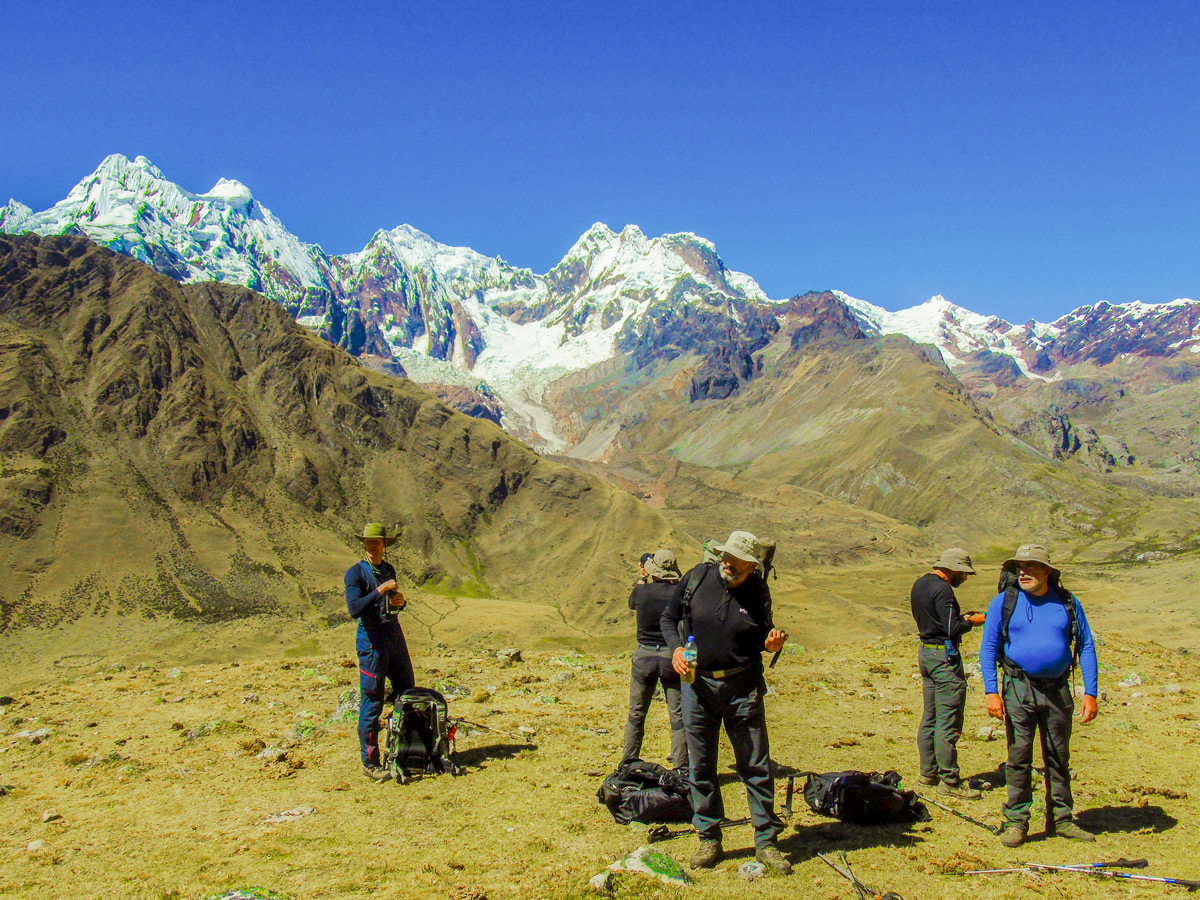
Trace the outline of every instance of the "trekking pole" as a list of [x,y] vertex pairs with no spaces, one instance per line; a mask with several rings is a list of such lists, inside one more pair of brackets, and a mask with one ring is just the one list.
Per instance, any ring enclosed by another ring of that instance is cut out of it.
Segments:
[[451,720],[457,723],[468,725],[518,739],[529,743],[531,739],[529,735],[522,735],[509,732],[459,717],[456,717]]
[[823,854],[817,853],[818,857],[843,877],[849,881],[861,900],[904,900],[897,893],[890,891],[880,894],[861,882],[857,878],[849,868],[849,863],[843,851],[842,856],[845,867],[839,866]]
[[969,822],[987,830],[995,835],[999,835],[1002,830],[1000,827],[990,825],[978,819],[972,817],[960,811],[918,793],[916,796],[921,800],[959,817]]
[[[1064,868],[1082,871],[1098,868],[1125,868],[1144,869],[1149,865],[1148,860],[1143,859],[1130,860],[1123,858],[1114,861],[1094,863],[1069,865]],[[990,874],[1022,873],[1034,874],[1027,865],[1017,867],[963,871],[963,875]]]
[[[647,843],[655,843],[689,834],[698,833],[695,827],[689,827],[672,831],[666,823],[650,827],[647,834]],[[738,826],[752,823],[748,816],[732,820],[723,820],[719,823],[721,828]]]
[[1075,873],[1114,878],[1180,885],[1192,890],[1200,889],[1200,881],[1195,881],[1143,875],[1095,869],[1028,863],[1026,867],[1036,870],[1076,872]]

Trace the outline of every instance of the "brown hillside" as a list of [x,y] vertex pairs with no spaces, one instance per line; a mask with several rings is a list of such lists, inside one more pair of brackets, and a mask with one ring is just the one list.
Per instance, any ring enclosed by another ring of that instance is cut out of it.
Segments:
[[[455,413],[405,380],[377,373],[296,325],[283,308],[246,289],[214,284],[181,285],[82,239],[0,236],[0,563],[8,575],[0,586],[0,629],[68,624],[93,615],[140,613],[169,620],[213,621],[263,612],[344,617],[340,577],[359,551],[351,535],[366,519],[403,523],[405,536],[390,556],[411,584],[453,596],[533,601],[557,607],[560,620],[595,631],[609,627],[626,594],[629,566],[641,548],[666,541],[671,528],[663,518],[626,494],[540,458],[492,424]],[[481,614],[469,626],[487,632],[491,619]]]

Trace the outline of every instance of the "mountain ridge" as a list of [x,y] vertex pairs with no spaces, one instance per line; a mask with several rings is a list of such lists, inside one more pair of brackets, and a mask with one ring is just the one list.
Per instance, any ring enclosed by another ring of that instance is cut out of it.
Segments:
[[[300,323],[379,368],[410,377],[499,420],[506,429],[541,449],[559,453],[571,444],[560,411],[546,400],[554,380],[618,358],[634,369],[696,350],[706,359],[688,392],[694,401],[727,395],[755,376],[754,354],[783,323],[792,300],[770,300],[751,276],[726,269],[712,242],[687,232],[649,238],[634,224],[615,231],[598,222],[577,239],[560,262],[543,276],[466,248],[443,245],[411,225],[377,230],[362,251],[334,256],[294,236],[239,182],[222,179],[206,194],[193,194],[177,186],[147,159],[111,155],[52,209],[37,213],[14,200],[0,210],[0,231],[84,234],[182,281],[215,280],[246,285],[281,303]],[[1164,304],[1096,304],[1079,308],[1051,322],[1016,325],[957,306],[939,295],[895,314],[837,290],[796,295],[844,306],[865,333],[898,334],[936,347],[955,376],[980,397],[1007,388],[1063,381],[1081,367],[1108,366],[1128,357],[1171,360],[1200,351],[1200,303],[1183,299]],[[845,318],[845,313],[831,308],[827,319]]]

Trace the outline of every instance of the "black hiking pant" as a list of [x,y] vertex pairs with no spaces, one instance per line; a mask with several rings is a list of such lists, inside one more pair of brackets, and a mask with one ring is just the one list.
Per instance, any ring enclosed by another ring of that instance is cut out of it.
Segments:
[[950,655],[944,645],[921,643],[919,650],[919,667],[922,678],[924,708],[917,734],[917,742],[920,758],[920,775],[930,779],[936,779],[948,785],[957,785],[961,779],[957,757],[957,747],[964,721],[967,685],[961,654]]
[[733,749],[736,771],[745,785],[750,816],[754,828],[756,847],[772,843],[785,827],[774,811],[774,784],[771,771],[764,698],[766,689],[760,664],[728,677],[717,679],[698,672],[694,684],[683,684],[682,707],[690,764],[693,824],[702,840],[721,840],[721,821],[724,817],[724,807],[718,780],[717,752],[722,724]]
[[687,769],[688,753],[681,712],[681,682],[671,663],[672,651],[664,646],[660,648],[639,645],[633,656],[631,670],[629,714],[625,729],[622,762],[640,758],[645,728],[645,720],[658,683],[663,686],[671,730],[670,766],[675,769]]
[[1028,830],[1033,795],[1032,784],[1032,765],[1035,741],[1040,733],[1046,773],[1048,818],[1056,825],[1071,821],[1073,817],[1073,800],[1070,783],[1070,741],[1074,707],[1069,677],[1054,679],[1031,679],[1020,670],[1006,666],[1004,670],[1004,688],[1005,718],[1008,741],[1008,756],[1005,769],[1007,784],[1007,801],[1004,806],[1004,815],[1009,824]]

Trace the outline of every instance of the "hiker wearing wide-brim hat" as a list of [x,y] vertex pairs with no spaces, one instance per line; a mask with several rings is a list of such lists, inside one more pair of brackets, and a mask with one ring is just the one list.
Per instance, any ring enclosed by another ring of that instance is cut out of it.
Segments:
[[640,758],[645,728],[645,720],[658,685],[662,685],[667,705],[671,732],[670,766],[675,769],[687,772],[688,756],[681,711],[680,675],[671,666],[671,655],[661,630],[661,615],[674,591],[680,575],[674,552],[665,548],[643,556],[641,564],[647,576],[647,581],[634,587],[629,598],[629,608],[636,612],[637,642],[631,665],[629,712],[624,734],[622,762]]
[[381,540],[385,548],[394,545],[399,538],[396,534],[389,534],[386,525],[379,523],[367,523],[360,534],[355,534],[356,538],[366,544],[367,541]]
[[399,537],[380,523],[368,523],[355,537],[362,542],[364,557],[348,569],[344,578],[348,613],[359,621],[355,646],[359,662],[361,698],[358,731],[364,775],[379,782],[390,777],[381,760],[378,743],[379,719],[386,702],[416,684],[411,660],[397,614],[406,604],[404,594],[398,590],[395,568],[384,559],[385,549],[395,544]]
[[1005,770],[1007,786],[1002,843],[1013,848],[1026,840],[1033,797],[1032,783],[1033,741],[1039,735],[1045,767],[1047,833],[1090,842],[1095,837],[1074,822],[1069,750],[1074,704],[1071,676],[1077,660],[1083,673],[1084,690],[1079,717],[1082,724],[1092,721],[1098,713],[1098,664],[1093,636],[1079,600],[1061,585],[1061,571],[1052,565],[1049,552],[1043,544],[1026,543],[1003,563],[999,592],[989,605],[980,654],[988,715],[1005,720],[1009,746]]
[[660,549],[653,554],[643,565],[648,576],[658,581],[671,582],[678,582],[682,577],[674,552],[666,549]]
[[[762,653],[781,651],[788,634],[774,626],[770,592],[760,570],[766,557],[763,542],[747,531],[734,531],[724,543],[712,549],[721,555],[717,564],[703,562],[689,571],[678,585],[661,619],[661,631],[671,649],[674,671],[694,679],[682,687],[682,711],[691,769],[693,824],[701,840],[690,865],[709,869],[721,859],[724,809],[718,778],[718,752],[722,726],[734,750],[735,767],[745,786],[758,859],[776,874],[785,875],[792,871],[776,842],[785,825],[774,810],[774,787],[764,703],[765,689]],[[689,636],[694,638],[696,657],[694,668],[689,666],[683,644]]]
[[1041,563],[1049,572],[1050,584],[1057,584],[1061,577],[1061,571],[1050,564],[1050,557],[1048,551],[1042,544],[1024,544],[1019,547],[1013,556],[1003,562],[1002,569],[1016,573],[1020,571],[1022,563]]
[[910,606],[919,634],[918,663],[923,689],[923,713],[916,733],[920,764],[919,782],[926,785],[937,785],[938,793],[965,799],[978,799],[980,792],[961,782],[957,750],[965,715],[967,683],[960,647],[963,636],[976,625],[984,624],[984,616],[979,614],[962,615],[954,589],[976,573],[969,554],[963,548],[954,547],[945,549],[930,571],[917,579],[910,592]]

